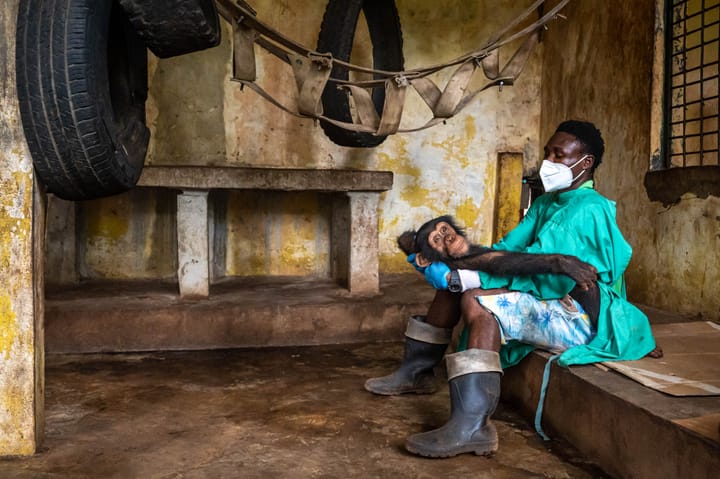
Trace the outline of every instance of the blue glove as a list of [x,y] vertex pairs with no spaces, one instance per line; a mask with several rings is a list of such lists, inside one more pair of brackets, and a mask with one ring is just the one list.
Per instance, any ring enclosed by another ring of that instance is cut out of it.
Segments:
[[435,289],[446,290],[448,289],[448,277],[451,271],[449,267],[445,263],[439,262],[432,262],[424,271],[426,281]]
[[424,267],[418,266],[415,262],[416,254],[414,253],[407,257],[407,262],[413,265],[413,266],[416,270],[422,274],[424,273],[426,268]]

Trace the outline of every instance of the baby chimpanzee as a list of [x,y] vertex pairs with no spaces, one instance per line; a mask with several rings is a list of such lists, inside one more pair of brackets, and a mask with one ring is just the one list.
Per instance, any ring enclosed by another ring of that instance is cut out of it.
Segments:
[[420,267],[425,267],[434,262],[443,262],[452,270],[473,270],[501,276],[520,276],[542,274],[563,274],[570,277],[576,282],[576,286],[569,294],[581,304],[594,323],[597,319],[599,304],[599,296],[596,283],[598,271],[591,265],[582,261],[574,256],[559,254],[536,254],[497,250],[473,244],[467,240],[463,228],[459,227],[451,216],[446,215],[432,219],[421,226],[418,231],[406,231],[397,238],[398,247],[407,255],[415,254],[415,264]]

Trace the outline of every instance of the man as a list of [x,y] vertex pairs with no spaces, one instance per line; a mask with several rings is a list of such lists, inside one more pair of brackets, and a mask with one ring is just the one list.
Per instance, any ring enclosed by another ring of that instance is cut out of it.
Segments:
[[[622,276],[633,252],[616,225],[614,203],[594,191],[593,175],[604,154],[604,142],[598,129],[589,122],[568,121],[561,124],[545,146],[545,157],[539,175],[547,192],[535,201],[520,224],[496,245],[493,250],[543,254],[561,254],[575,256],[592,265],[597,273],[597,282],[584,290],[568,275],[555,273],[513,276],[494,275],[478,270],[477,277],[481,289],[470,289],[461,295],[442,289],[438,290],[425,318],[411,318],[406,333],[405,354],[400,368],[389,376],[367,380],[366,389],[377,394],[426,393],[431,391],[432,369],[442,359],[453,329],[462,315],[466,322],[467,348],[446,358],[451,401],[451,419],[437,430],[411,436],[405,443],[410,452],[429,457],[448,457],[463,453],[489,454],[497,450],[497,433],[489,420],[499,400],[502,369],[516,363],[536,346],[563,352],[558,360],[561,365],[584,364],[598,361],[639,359],[654,350],[655,344],[646,316],[625,300]],[[444,288],[448,270],[432,262],[424,271],[426,277],[435,287]],[[596,325],[582,309],[581,302],[596,308]],[[452,241],[452,233],[439,237],[444,242]]]

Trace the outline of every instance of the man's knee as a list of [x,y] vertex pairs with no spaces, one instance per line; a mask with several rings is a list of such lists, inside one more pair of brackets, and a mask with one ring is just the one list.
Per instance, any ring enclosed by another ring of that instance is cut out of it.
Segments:
[[477,297],[480,290],[476,289],[472,289],[463,293],[460,302],[461,313],[467,322],[475,321],[479,320],[492,319],[491,313],[478,302]]

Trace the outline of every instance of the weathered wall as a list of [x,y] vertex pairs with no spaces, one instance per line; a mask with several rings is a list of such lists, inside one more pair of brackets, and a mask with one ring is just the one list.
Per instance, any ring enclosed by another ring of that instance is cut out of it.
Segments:
[[567,10],[568,22],[546,34],[542,83],[542,138],[548,138],[557,124],[565,118],[579,118],[593,121],[603,133],[606,143],[606,155],[596,174],[597,190],[617,201],[618,223],[634,249],[634,256],[626,275],[630,300],[667,310],[695,314],[717,319],[720,315],[720,199],[712,197],[706,200],[687,198],[672,208],[664,208],[658,203],[650,203],[643,185],[643,178],[650,165],[651,145],[651,105],[660,100],[651,98],[653,71],[653,45],[656,7],[655,0],[637,0],[631,8],[625,8],[625,2],[614,0],[605,2],[583,1],[571,2]]
[[[212,164],[393,170],[395,174],[394,188],[380,198],[380,268],[382,272],[407,272],[407,267],[395,244],[396,235],[440,213],[453,213],[471,229],[474,241],[491,242],[497,156],[499,152],[523,152],[528,166],[537,164],[538,150],[540,71],[542,46],[536,50],[516,86],[484,92],[458,117],[424,132],[391,136],[380,147],[369,149],[342,148],[332,143],[315,123],[288,115],[230,79],[231,70],[229,28],[225,22],[221,47],[168,60],[151,59],[148,116],[152,137],[147,164]],[[216,210],[228,212],[218,225],[218,234],[226,238],[225,271],[230,275],[329,275],[329,209],[320,195],[237,192],[217,198]],[[174,250],[166,245],[150,265],[149,249],[158,245],[148,237],[153,224],[155,237],[169,238],[165,221],[158,218],[157,201],[132,193],[85,204],[78,221],[82,255],[79,260],[84,278],[166,277],[174,275]],[[531,1],[462,2],[458,0],[397,0],[402,25],[407,68],[443,62],[480,47],[497,30],[527,8]],[[286,2],[259,0],[252,3],[261,19],[307,46],[315,46],[326,3],[313,0]],[[258,83],[285,102],[292,102],[295,85],[289,67],[257,48]],[[415,93],[409,94],[402,125],[420,125],[429,119],[429,110]],[[354,56],[359,63],[369,54],[368,34],[360,29]],[[500,61],[506,61],[513,51],[502,49]],[[438,78],[443,86],[449,71]]]
[[44,211],[41,197],[35,188],[31,160],[27,150],[20,122],[15,81],[15,25],[19,0],[10,0],[0,4],[0,456],[33,454],[41,438],[43,431],[43,403],[44,353],[42,323],[42,266],[34,263],[33,258],[41,252]]

